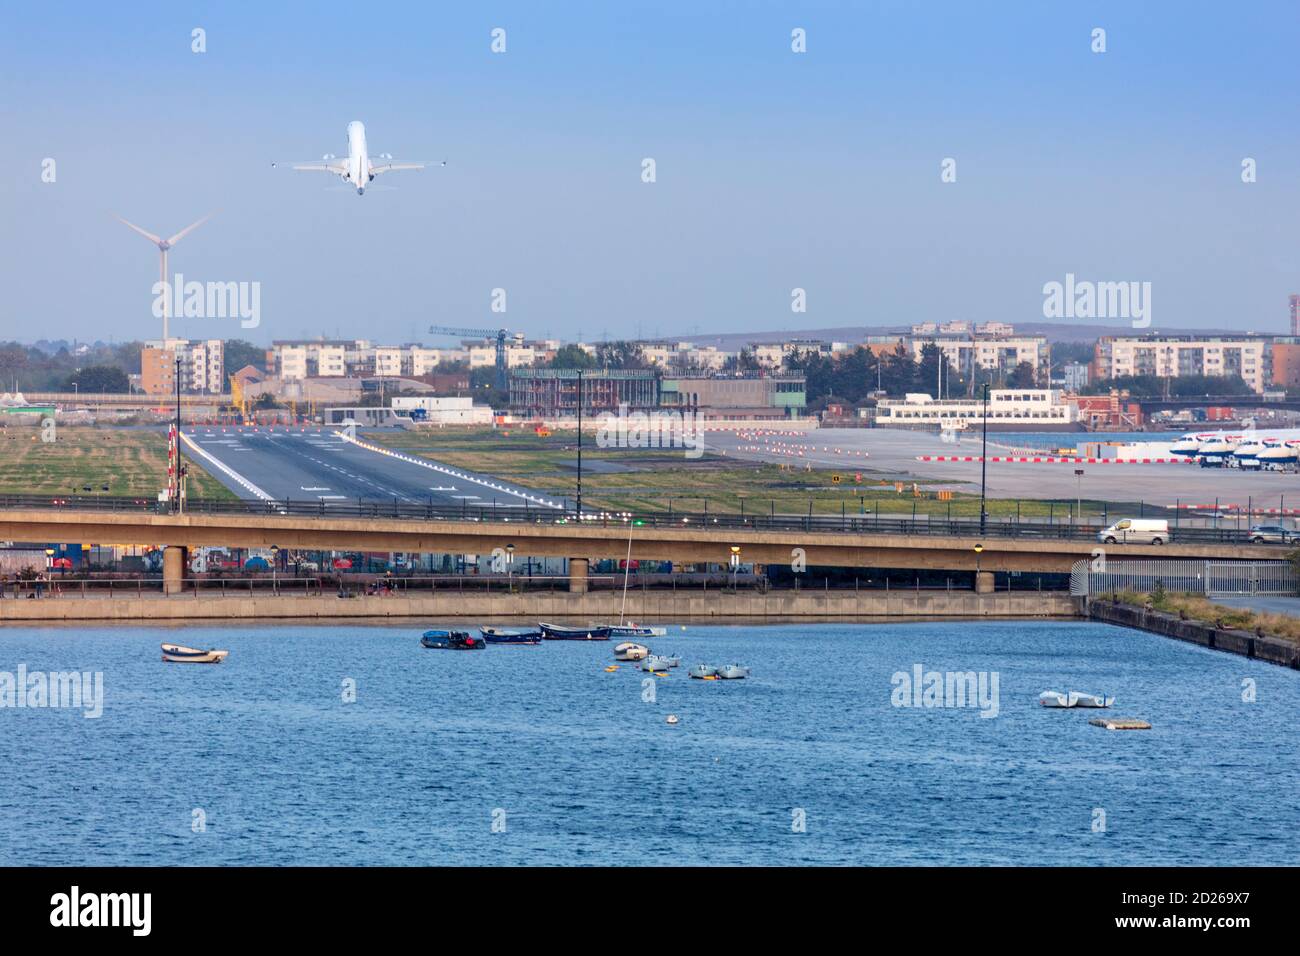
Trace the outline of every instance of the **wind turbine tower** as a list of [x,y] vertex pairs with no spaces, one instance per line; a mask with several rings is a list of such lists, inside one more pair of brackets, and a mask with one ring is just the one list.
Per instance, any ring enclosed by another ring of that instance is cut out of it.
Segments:
[[171,281],[168,274],[168,250],[189,233],[212,217],[208,215],[193,223],[169,238],[164,239],[145,230],[119,216],[120,221],[155,244],[160,252],[160,278],[170,293],[163,298],[163,321],[162,338],[165,345],[169,337],[169,314],[174,291],[170,287]]

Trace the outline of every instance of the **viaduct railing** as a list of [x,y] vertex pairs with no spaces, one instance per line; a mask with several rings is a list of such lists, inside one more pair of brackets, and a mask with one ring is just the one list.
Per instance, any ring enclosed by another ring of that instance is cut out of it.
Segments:
[[[878,512],[866,514],[741,514],[730,512],[619,512],[584,509],[580,516],[572,509],[539,508],[527,502],[450,506],[385,499],[298,501],[290,499],[258,501],[242,500],[190,500],[185,513],[199,515],[249,515],[406,520],[427,522],[466,521],[667,529],[747,529],[757,531],[909,535],[1095,541],[1102,526],[1094,523],[1048,522],[1015,516],[988,516],[983,532],[978,517],[956,518],[943,515],[885,516]],[[0,510],[20,509],[169,515],[165,505],[148,499],[102,495],[0,495]],[[1249,544],[1252,538],[1247,528],[1181,526],[1175,518],[1170,520],[1170,542],[1186,544]]]

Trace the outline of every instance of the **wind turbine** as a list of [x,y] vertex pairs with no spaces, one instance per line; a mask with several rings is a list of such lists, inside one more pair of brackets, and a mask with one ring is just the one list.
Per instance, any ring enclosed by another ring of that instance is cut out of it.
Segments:
[[[145,230],[119,216],[119,220],[133,230],[153,242],[160,251],[160,279],[170,291],[170,281],[168,277],[168,250],[186,235],[212,217],[210,213],[169,238],[164,239]],[[163,340],[165,344],[169,336],[169,313],[172,295],[164,295],[163,308]]]

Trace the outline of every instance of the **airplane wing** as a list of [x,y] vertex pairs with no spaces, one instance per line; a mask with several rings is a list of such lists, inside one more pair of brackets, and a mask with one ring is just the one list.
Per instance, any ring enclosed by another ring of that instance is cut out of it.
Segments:
[[417,162],[386,160],[372,163],[370,172],[374,175],[390,171],[407,170],[420,170],[432,165],[446,165],[445,161],[437,164],[428,162]]
[[348,171],[347,157],[326,161],[321,161],[301,163],[285,164],[272,163],[272,168],[282,165],[289,165],[292,169],[300,171],[322,171],[337,175],[341,175]]

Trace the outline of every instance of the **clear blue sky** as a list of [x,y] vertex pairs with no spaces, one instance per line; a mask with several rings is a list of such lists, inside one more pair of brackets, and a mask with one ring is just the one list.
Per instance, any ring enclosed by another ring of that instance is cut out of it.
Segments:
[[[194,337],[286,338],[322,334],[406,341],[432,323],[491,326],[490,289],[508,290],[506,324],[535,336],[621,337],[944,320],[1042,321],[1042,283],[1065,277],[1153,282],[1153,325],[1284,331],[1287,293],[1300,291],[1299,4],[1223,2],[616,2],[427,3],[148,3],[9,5],[0,37],[0,101],[7,135],[0,193],[0,337],[136,338],[159,334],[149,309],[158,253],[112,218],[118,214],[167,235],[213,209],[218,215],[179,245],[170,264],[189,279],[262,282],[262,328],[244,334],[232,320],[178,320],[174,332]],[[398,189],[357,196],[324,175],[272,170],[269,163],[345,152],[344,126],[363,119],[372,149],[449,166],[381,178]],[[807,289],[808,313],[790,313],[790,288]],[[791,28],[806,28],[808,53],[790,52]],[[958,182],[939,182],[942,158],[957,159]],[[507,53],[490,53],[490,30],[507,29]],[[658,183],[640,182],[641,158],[657,160]],[[191,54],[190,30],[207,29],[207,53]],[[1240,161],[1257,159],[1258,183],[1241,183]],[[1107,53],[1090,52],[1090,31],[1107,29]],[[57,183],[40,182],[42,158],[57,160]]]

